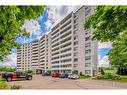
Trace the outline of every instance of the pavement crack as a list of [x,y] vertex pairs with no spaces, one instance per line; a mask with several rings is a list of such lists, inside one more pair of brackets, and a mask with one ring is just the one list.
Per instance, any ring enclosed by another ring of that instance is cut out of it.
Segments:
[[73,82],[75,83],[75,85],[82,89],[89,89],[84,87],[83,87],[78,84],[78,81]]

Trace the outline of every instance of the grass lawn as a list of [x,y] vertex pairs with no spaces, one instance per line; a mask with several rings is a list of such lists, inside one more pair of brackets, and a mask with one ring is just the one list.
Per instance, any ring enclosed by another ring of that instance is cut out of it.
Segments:
[[0,89],[9,89],[7,83],[5,79],[1,78],[0,79]]
[[80,79],[83,79],[90,78],[90,76],[82,76],[84,75],[80,76]]

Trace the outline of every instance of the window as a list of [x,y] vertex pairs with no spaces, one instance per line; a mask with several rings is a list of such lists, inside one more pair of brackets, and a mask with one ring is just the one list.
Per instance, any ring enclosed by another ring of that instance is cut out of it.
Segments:
[[91,71],[89,70],[85,70],[85,74],[90,75]]
[[85,38],[85,42],[86,41],[90,40],[90,36],[89,36]]
[[75,24],[77,21],[77,19],[75,19],[74,22]]
[[85,50],[85,54],[91,53],[91,49],[87,49],[89,50]]
[[73,66],[70,64],[66,65],[61,65],[61,68],[67,68]]
[[85,35],[86,35],[90,34],[91,30],[92,29],[88,29],[86,30],[85,31]]
[[78,24],[76,24],[75,26],[74,24],[74,29],[78,27]]
[[56,64],[60,62],[58,61],[53,61],[52,64]]
[[74,40],[75,40],[79,37],[78,36],[79,35],[74,36]]
[[73,67],[78,67],[78,64],[74,64]]
[[74,58],[74,62],[77,62],[78,60],[78,58]]
[[75,44],[73,45],[77,45],[78,43],[78,41],[77,41],[73,43]]
[[91,60],[91,56],[85,56],[85,60]]
[[71,53],[67,53],[69,54],[65,54],[60,56],[61,58],[71,56]]
[[72,59],[68,59],[64,60],[61,60],[61,63],[70,62],[71,60]]
[[91,7],[89,6],[90,7],[86,7],[85,10],[85,17],[90,15],[91,11]]
[[58,64],[57,66],[52,66],[52,68],[59,68]]
[[91,65],[91,63],[85,63],[85,67],[90,67]]
[[85,46],[86,48],[91,46],[91,43],[89,42],[90,43],[86,43]]
[[78,50],[78,47],[74,47],[74,51]]
[[77,34],[78,29],[76,29],[75,31],[74,29],[74,34]]
[[75,51],[74,56],[78,56],[78,52],[76,52]]

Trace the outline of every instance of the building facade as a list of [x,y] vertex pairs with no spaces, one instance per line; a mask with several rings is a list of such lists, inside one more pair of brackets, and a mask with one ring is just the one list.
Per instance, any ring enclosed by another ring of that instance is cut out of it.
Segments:
[[[28,44],[24,45],[22,45],[21,49],[18,50],[17,55],[17,69],[21,67],[21,70],[23,70],[22,67],[23,64],[27,64],[30,62],[31,62],[29,66],[28,64],[28,68],[33,68],[31,69],[37,68],[41,68],[44,72],[48,70],[51,70],[52,72],[67,73],[77,72],[78,73],[82,72],[83,74],[92,76],[96,74],[97,73],[98,53],[97,55],[98,45],[97,41],[92,41],[91,38],[91,34],[93,30],[92,28],[90,29],[84,30],[84,24],[85,22],[92,13],[94,12],[95,8],[92,6],[83,6],[75,12],[72,12],[69,14],[54,27],[52,28],[51,32],[47,35],[45,35],[40,39],[36,41],[30,43],[30,46]],[[28,58],[30,57],[31,60],[27,60],[22,62],[23,58],[21,57],[22,58],[19,57],[24,51],[22,47],[30,47],[28,48],[30,52],[27,52]],[[19,65],[20,61],[22,63]]]

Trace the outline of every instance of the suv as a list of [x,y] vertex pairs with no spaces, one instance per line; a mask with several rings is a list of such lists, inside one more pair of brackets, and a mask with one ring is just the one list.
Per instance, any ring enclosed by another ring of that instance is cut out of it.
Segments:
[[66,73],[64,73],[60,75],[59,78],[68,78],[68,74]]
[[4,72],[0,74],[1,77],[6,79],[8,82],[13,80],[14,79],[21,79],[32,80],[32,75],[30,74],[28,74],[24,72]]

